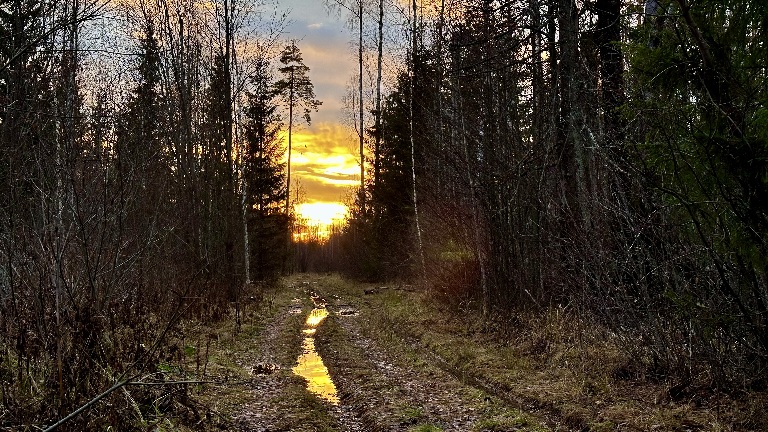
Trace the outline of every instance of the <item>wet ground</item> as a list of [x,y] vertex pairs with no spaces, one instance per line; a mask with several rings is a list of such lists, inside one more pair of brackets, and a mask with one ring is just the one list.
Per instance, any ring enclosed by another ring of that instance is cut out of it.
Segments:
[[325,319],[328,315],[328,311],[323,303],[318,303],[317,298],[313,298],[316,307],[311,311],[306,320],[305,327],[302,332],[305,336],[302,345],[303,353],[297,358],[297,363],[292,369],[293,373],[305,379],[307,390],[322,399],[334,405],[339,405],[339,400],[336,387],[322,358],[318,353],[315,347],[315,335],[317,328]]
[[[622,354],[608,345],[591,344],[577,345],[565,337],[573,334],[573,321],[531,321],[515,339],[505,339],[475,322],[471,314],[459,315],[425,300],[423,295],[407,285],[373,286],[353,283],[332,275],[297,275],[284,281],[281,288],[264,292],[264,300],[244,306],[242,327],[229,319],[208,326],[191,323],[179,344],[189,353],[183,368],[211,384],[190,389],[190,399],[176,409],[187,417],[162,417],[165,427],[154,430],[237,431],[275,432],[280,431],[421,432],[454,431],[577,431],[710,430],[714,431],[763,430],[766,397],[731,399],[724,397],[702,407],[701,401],[671,401],[664,383],[617,378],[610,374]],[[551,345],[543,352],[536,342],[546,335]]]
[[277,311],[262,333],[261,340],[253,344],[259,355],[252,360],[251,374],[255,376],[250,389],[250,401],[242,405],[235,414],[232,426],[226,429],[257,432],[334,430],[343,431],[365,431],[351,407],[340,403],[337,391],[326,367],[315,348],[315,334],[329,313],[321,299],[311,294],[312,283],[305,280],[287,284],[287,290],[295,296],[290,301],[274,304]]
[[496,398],[461,381],[433,364],[401,341],[389,339],[387,329],[382,329],[383,340],[370,338],[361,328],[361,323],[367,319],[362,304],[365,294],[361,291],[359,297],[336,293],[333,286],[316,276],[302,276],[287,281],[287,289],[293,298],[275,306],[278,310],[266,328],[259,343],[259,357],[253,360],[252,373],[256,375],[251,389],[253,400],[243,406],[235,416],[233,429],[247,431],[299,431],[303,430],[372,431],[429,431],[546,430],[535,421],[506,406]]

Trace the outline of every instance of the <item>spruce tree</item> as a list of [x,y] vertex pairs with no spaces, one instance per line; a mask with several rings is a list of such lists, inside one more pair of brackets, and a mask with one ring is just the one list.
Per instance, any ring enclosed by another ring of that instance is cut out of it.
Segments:
[[253,90],[247,94],[248,103],[245,112],[245,124],[246,154],[244,159],[247,188],[246,204],[250,246],[251,269],[256,280],[270,279],[277,276],[285,257],[285,239],[288,234],[289,227],[287,214],[282,212],[281,206],[286,194],[285,164],[279,162],[284,152],[284,148],[278,136],[281,126],[273,80],[266,60],[258,59],[256,70],[251,79]]

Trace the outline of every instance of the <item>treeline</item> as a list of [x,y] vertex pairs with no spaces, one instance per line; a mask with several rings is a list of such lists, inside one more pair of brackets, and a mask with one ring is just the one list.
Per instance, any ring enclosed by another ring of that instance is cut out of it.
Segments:
[[340,268],[363,278],[384,279],[408,276],[424,281],[432,293],[448,302],[482,311],[488,319],[505,318],[521,310],[542,310],[559,305],[609,329],[641,365],[646,376],[674,379],[681,392],[694,383],[723,389],[766,388],[768,359],[768,128],[766,122],[768,38],[768,4],[762,1],[614,0],[527,0],[515,1],[459,0],[412,3],[405,34],[409,41],[407,66],[382,104],[380,126],[369,127],[369,177],[349,226],[336,240],[347,252]]
[[[157,380],[158,365],[174,359],[162,343],[181,317],[218,319],[245,296],[257,296],[257,284],[272,280],[285,270],[290,238],[283,139],[285,113],[298,102],[291,94],[307,70],[296,45],[278,40],[283,17],[261,20],[258,3],[177,1],[131,2],[7,0],[0,2],[0,399],[0,428],[51,424],[116,383],[140,379]],[[148,413],[157,415],[160,387],[117,391],[64,426],[72,430],[133,429]]]

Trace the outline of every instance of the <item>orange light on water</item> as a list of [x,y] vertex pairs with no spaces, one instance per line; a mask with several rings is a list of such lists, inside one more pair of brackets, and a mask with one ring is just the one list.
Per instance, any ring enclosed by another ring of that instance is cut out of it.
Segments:
[[323,308],[316,308],[311,311],[310,315],[306,318],[306,325],[311,329],[316,328],[328,315],[327,309]]
[[313,337],[306,337],[303,342],[303,352],[297,360],[297,364],[293,368],[293,373],[304,378],[307,382],[307,389],[318,396],[334,405],[338,405],[339,401],[337,390],[327,368],[322,359],[317,352],[315,346],[315,341]]
[[330,376],[329,372],[321,357],[316,351],[314,335],[318,326],[329,314],[328,310],[323,307],[319,307],[312,310],[305,321],[306,326],[303,331],[306,336],[303,342],[303,353],[298,357],[296,365],[292,369],[295,374],[304,378],[307,382],[307,389],[311,392],[335,405],[339,404],[339,400],[336,387]]

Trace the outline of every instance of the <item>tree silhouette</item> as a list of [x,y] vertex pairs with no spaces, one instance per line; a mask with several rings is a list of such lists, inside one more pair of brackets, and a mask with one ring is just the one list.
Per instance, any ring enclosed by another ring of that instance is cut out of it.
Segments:
[[248,100],[245,112],[245,128],[246,151],[244,163],[247,192],[246,207],[249,238],[249,257],[256,280],[272,279],[278,275],[285,257],[285,239],[289,229],[287,213],[281,212],[280,206],[286,194],[285,184],[286,172],[286,165],[279,161],[285,149],[277,136],[282,125],[278,112],[277,95],[274,89],[268,63],[264,58],[257,60],[256,69],[250,80],[254,90],[247,94]]
[[316,111],[322,102],[316,99],[314,92],[314,86],[308,77],[309,68],[305,65],[300,51],[293,40],[282,52],[280,61],[284,66],[278,69],[284,77],[275,83],[275,90],[287,107],[289,112],[288,119],[288,151],[285,208],[286,214],[290,213],[290,184],[292,141],[293,117],[295,109],[303,109],[303,118],[309,125],[311,121],[310,114],[312,110]]

